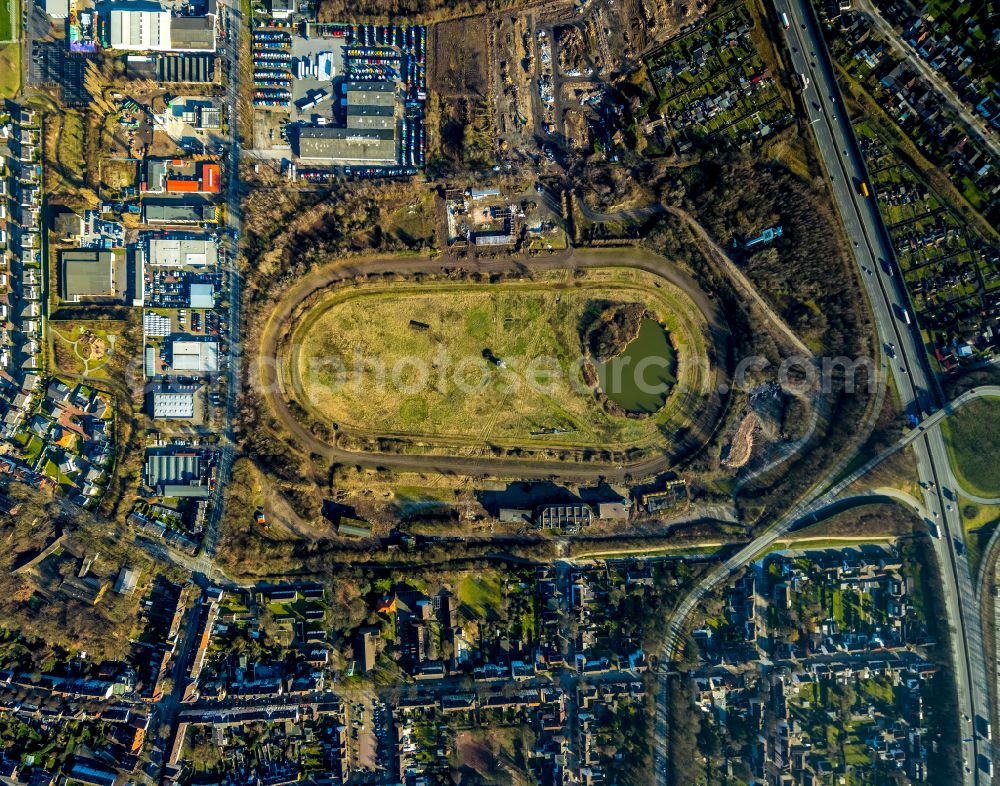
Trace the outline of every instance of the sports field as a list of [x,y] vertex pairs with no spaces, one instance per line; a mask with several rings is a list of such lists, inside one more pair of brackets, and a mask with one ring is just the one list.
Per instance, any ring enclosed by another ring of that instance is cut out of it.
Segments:
[[[307,313],[293,336],[292,383],[299,399],[315,418],[368,433],[506,445],[558,445],[620,448],[660,441],[667,421],[682,422],[693,393],[708,380],[706,365],[685,369],[685,360],[705,354],[700,313],[681,291],[641,271],[601,269],[582,280],[557,279],[486,286],[443,282],[379,288],[337,290]],[[581,378],[581,330],[610,303],[643,303],[667,330],[678,356],[677,382],[660,412],[643,420],[608,414]]]

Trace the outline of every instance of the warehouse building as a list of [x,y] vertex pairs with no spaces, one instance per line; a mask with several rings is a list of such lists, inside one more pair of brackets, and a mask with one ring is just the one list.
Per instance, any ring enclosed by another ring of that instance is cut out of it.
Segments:
[[147,455],[146,470],[147,485],[154,488],[164,484],[183,484],[200,479],[201,469],[200,456],[196,453],[160,453]]
[[314,128],[306,127],[299,130],[298,140],[299,148],[298,155],[300,159],[322,163],[345,165],[391,165],[397,162],[397,149],[395,129],[361,129],[318,127]]
[[199,17],[174,17],[166,10],[137,10],[120,8],[111,10],[108,26],[105,31],[107,48],[127,51],[214,52],[216,48],[216,31],[215,16],[211,14]]
[[184,497],[207,498],[210,494],[209,486],[202,477],[202,469],[200,455],[193,453],[166,453],[148,454],[145,471],[147,486],[155,490],[158,495],[168,497]]
[[376,82],[364,82],[355,81],[346,83],[344,88],[348,106],[368,106],[395,107],[397,90],[395,83],[390,81]]
[[211,309],[215,307],[214,290],[213,284],[198,284],[192,283],[189,287],[189,307],[193,309]]
[[182,224],[215,223],[217,219],[217,211],[215,206],[207,203],[201,204],[185,204],[181,203],[159,204],[143,203],[143,210],[144,222],[150,224]]
[[298,130],[298,155],[300,159],[318,163],[338,165],[393,165],[399,161],[396,114],[397,92],[395,82],[346,82],[345,86],[346,128],[320,127],[308,127]]
[[114,280],[114,255],[111,251],[91,249],[65,250],[61,253],[62,271],[62,299],[71,302],[77,302],[86,298],[112,298],[116,296]]
[[128,55],[125,60],[126,64],[126,73],[129,79],[156,81],[166,83],[209,83],[215,81],[215,56],[210,54],[151,54],[147,55]]
[[212,374],[218,372],[218,342],[205,342],[185,340],[174,340],[171,345],[171,366],[174,371],[183,372]]
[[162,10],[131,10],[113,9],[110,13],[110,31],[108,41],[109,48],[113,49],[138,51],[149,50],[158,50],[165,51],[170,49],[170,13]]
[[201,193],[218,194],[221,188],[221,169],[219,163],[209,162],[197,162],[185,159],[148,159],[146,165],[146,177],[141,186],[141,192],[150,194],[171,193]]
[[194,418],[195,400],[194,393],[172,392],[153,392],[152,397],[152,415],[154,419],[183,419],[190,420]]
[[217,250],[214,239],[166,237],[168,238],[150,238],[149,243],[149,264],[156,267],[211,267],[217,264]]

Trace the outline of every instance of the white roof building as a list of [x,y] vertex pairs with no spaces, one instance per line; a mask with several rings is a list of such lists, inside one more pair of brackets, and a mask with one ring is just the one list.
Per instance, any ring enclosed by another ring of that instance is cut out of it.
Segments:
[[154,419],[193,419],[195,402],[194,393],[172,392],[154,392],[152,402]]
[[165,238],[150,238],[149,243],[149,264],[158,267],[208,267],[217,265],[217,250],[214,239],[189,239],[169,237]]
[[171,17],[169,12],[160,10],[111,10],[109,48],[123,50],[144,51],[148,50],[165,51],[170,49],[170,33]]
[[69,15],[69,0],[45,0],[44,5],[45,12],[51,19],[66,19]]
[[175,371],[205,373],[216,373],[218,369],[218,342],[207,342],[180,340],[171,342],[171,366]]
[[213,309],[215,306],[214,293],[214,286],[210,284],[191,284],[189,294],[189,306],[193,309]]

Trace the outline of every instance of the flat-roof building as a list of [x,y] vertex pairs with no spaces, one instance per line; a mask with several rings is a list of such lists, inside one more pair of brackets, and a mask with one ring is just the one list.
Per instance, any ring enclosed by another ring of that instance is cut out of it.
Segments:
[[170,50],[180,52],[214,52],[216,48],[216,27],[214,14],[200,17],[181,16],[171,18],[170,31]]
[[65,250],[61,253],[62,273],[62,299],[72,302],[78,302],[84,298],[110,298],[116,295],[114,280],[114,252],[92,249]]
[[536,513],[536,522],[538,526],[544,529],[558,528],[574,530],[592,523],[593,519],[593,509],[588,505],[580,503],[573,504],[551,504],[540,507]]
[[170,13],[163,10],[136,10],[114,9],[110,12],[110,32],[108,43],[111,49],[140,51],[147,50],[155,50],[166,51],[170,49]]
[[160,9],[119,9],[111,9],[107,39],[108,49],[131,51],[214,52],[216,48],[216,33],[215,16],[211,14],[199,17],[183,16],[174,17],[167,11]]
[[390,81],[352,81],[346,82],[344,88],[349,105],[368,105],[388,107],[394,107],[397,92],[395,83]]
[[335,128],[327,126],[300,128],[298,135],[298,157],[308,161],[344,165],[391,165],[398,162],[397,119],[396,115],[397,89],[394,81],[378,82],[346,82],[344,88],[346,107],[346,128]]
[[348,104],[346,123],[348,128],[357,129],[395,129],[395,106],[365,105]]
[[149,224],[182,224],[215,223],[217,214],[216,206],[208,203],[190,204],[179,203],[165,204],[152,204],[144,203],[143,207],[144,221]]
[[154,419],[183,419],[190,420],[194,418],[195,397],[194,393],[174,392],[154,392],[152,396],[152,415]]
[[189,289],[189,307],[193,309],[211,309],[215,307],[214,290],[214,286],[210,284],[198,284],[192,283]]
[[149,264],[156,267],[208,267],[217,265],[217,251],[214,239],[168,238],[150,238],[149,243]]
[[391,165],[397,162],[397,147],[395,129],[369,129],[318,127],[305,127],[300,129],[298,134],[299,158],[312,161],[351,165]]
[[209,342],[181,340],[176,340],[171,343],[171,366],[175,371],[199,373],[216,373],[218,369],[218,343],[213,341]]
[[69,15],[69,0],[44,0],[44,9],[46,14],[53,19],[66,19]]

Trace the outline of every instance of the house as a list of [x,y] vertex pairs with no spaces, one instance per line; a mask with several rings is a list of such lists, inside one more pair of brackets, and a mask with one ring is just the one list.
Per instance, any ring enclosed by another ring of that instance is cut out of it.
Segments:
[[114,589],[116,593],[126,595],[131,595],[135,589],[140,575],[138,570],[129,566],[123,566],[118,576]]
[[355,642],[355,656],[358,666],[362,673],[367,674],[374,668],[376,656],[376,642],[379,637],[379,628],[370,626],[361,628],[358,632]]

